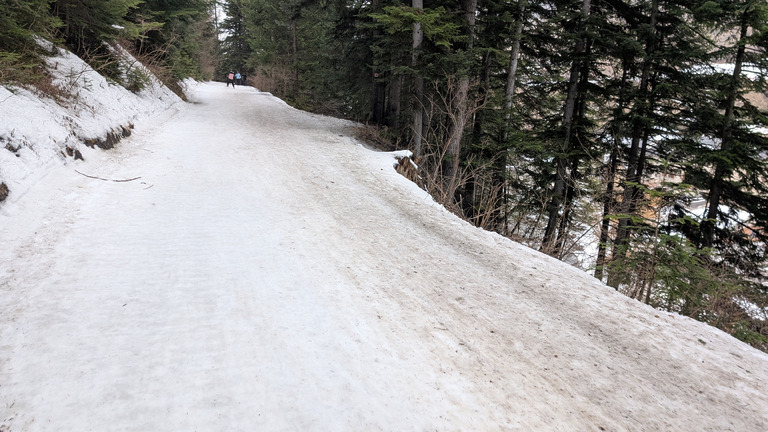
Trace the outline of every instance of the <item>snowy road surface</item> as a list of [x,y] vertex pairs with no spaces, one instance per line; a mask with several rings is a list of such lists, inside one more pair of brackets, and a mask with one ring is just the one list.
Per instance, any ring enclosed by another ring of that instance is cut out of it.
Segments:
[[346,122],[303,113],[251,88],[208,84],[198,87],[196,100],[167,122],[142,128],[112,151],[89,151],[87,161],[59,168],[0,208],[0,431],[498,431],[768,431],[768,357],[718,331],[691,320],[653,310],[621,296],[581,272],[497,236],[471,227],[445,211],[392,169],[393,155],[366,150],[349,137]]

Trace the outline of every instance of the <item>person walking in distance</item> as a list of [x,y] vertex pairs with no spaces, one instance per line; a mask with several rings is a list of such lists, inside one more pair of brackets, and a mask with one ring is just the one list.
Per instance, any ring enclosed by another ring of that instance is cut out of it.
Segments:
[[227,76],[227,86],[228,88],[231,82],[233,88],[235,88],[235,75],[234,71],[230,71]]
[[239,71],[235,75],[235,81],[238,85],[242,85],[242,81],[241,80],[242,77]]

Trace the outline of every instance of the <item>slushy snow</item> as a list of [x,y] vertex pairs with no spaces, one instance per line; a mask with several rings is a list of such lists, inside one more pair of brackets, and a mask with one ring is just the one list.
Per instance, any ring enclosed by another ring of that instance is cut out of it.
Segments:
[[619,294],[579,270],[492,233],[472,227],[445,210],[393,168],[395,154],[369,151],[350,136],[351,123],[294,110],[273,96],[249,87],[226,88],[223,83],[206,83],[189,90],[194,103],[178,105],[136,123],[135,133],[110,151],[84,149],[86,160],[46,165],[45,173],[16,183],[26,185],[0,206],[0,431],[503,431],[768,431],[768,356],[703,323],[653,309]]

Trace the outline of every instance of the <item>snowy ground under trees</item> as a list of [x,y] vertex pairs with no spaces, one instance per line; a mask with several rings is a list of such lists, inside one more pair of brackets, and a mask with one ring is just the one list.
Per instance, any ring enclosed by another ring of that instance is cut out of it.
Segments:
[[619,294],[580,271],[506,239],[470,226],[435,204],[428,195],[393,170],[394,155],[367,150],[349,136],[349,123],[292,109],[272,96],[247,87],[227,88],[221,82],[198,85],[190,103],[173,116],[137,124],[134,134],[111,151],[89,150],[84,161],[54,167],[0,207],[0,431],[321,431],[455,431],[768,431],[768,356],[705,324],[652,309]]

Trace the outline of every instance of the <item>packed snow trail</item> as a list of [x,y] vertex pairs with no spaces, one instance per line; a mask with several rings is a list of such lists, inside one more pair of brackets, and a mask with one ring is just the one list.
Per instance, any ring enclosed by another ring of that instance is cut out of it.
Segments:
[[161,127],[141,129],[111,152],[90,152],[87,161],[56,170],[0,210],[0,311],[0,431],[428,431],[602,431],[768,431],[768,356],[698,322],[654,310],[619,295],[579,271],[498,236],[474,228],[452,216],[392,169],[393,155],[366,150],[348,136],[349,123],[296,111],[272,96],[247,88],[214,83],[198,87],[196,101]]

